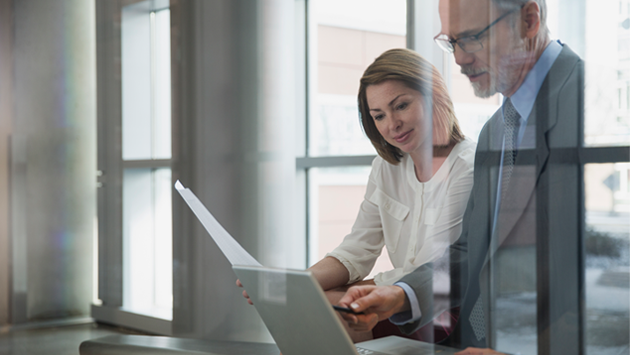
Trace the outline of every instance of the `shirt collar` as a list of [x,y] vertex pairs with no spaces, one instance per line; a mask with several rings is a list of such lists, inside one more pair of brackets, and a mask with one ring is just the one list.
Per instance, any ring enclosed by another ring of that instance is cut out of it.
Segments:
[[[543,52],[541,56],[527,75],[523,83],[510,98],[512,103],[524,122],[526,122],[533,108],[535,100],[539,90],[551,67],[559,55],[563,47],[558,41],[552,41]],[[508,99],[504,97],[504,102]]]

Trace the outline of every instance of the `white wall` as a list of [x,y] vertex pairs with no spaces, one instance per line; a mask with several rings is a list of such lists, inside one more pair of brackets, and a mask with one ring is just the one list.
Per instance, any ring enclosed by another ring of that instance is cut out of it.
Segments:
[[[13,79],[11,108],[2,108],[2,123],[8,117],[11,129],[10,180],[11,215],[10,256],[12,267],[10,279],[11,323],[15,324],[39,320],[89,315],[89,305],[92,298],[92,245],[96,202],[95,195],[96,146],[95,33],[94,3],[82,0],[20,0],[12,2],[13,10],[0,14],[13,17],[12,72]],[[6,185],[2,186],[2,173],[0,173],[0,189],[6,192]],[[0,163],[6,156],[0,147]],[[7,218],[1,207],[0,201],[0,218]]]

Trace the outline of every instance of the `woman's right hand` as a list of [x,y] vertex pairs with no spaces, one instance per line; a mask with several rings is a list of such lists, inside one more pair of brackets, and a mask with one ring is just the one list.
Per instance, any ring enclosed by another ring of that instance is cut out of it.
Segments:
[[[251,305],[253,305],[253,303],[248,295],[246,290],[243,290],[242,294],[244,298],[246,298],[248,303]],[[236,283],[237,286],[242,288],[243,286],[239,279],[238,280],[237,278]]]

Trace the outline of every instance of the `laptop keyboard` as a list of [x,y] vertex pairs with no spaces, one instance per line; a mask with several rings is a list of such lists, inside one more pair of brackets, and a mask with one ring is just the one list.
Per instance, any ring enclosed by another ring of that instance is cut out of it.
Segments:
[[383,353],[367,349],[363,348],[357,346],[356,349],[358,353],[358,354],[363,355],[389,355],[384,353]]

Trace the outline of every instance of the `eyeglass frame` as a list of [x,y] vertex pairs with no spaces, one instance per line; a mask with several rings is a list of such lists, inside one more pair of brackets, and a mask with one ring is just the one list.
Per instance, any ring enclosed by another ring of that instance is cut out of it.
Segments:
[[[448,53],[454,53],[456,44],[466,53],[474,53],[479,51],[483,49],[483,44],[479,37],[487,31],[493,26],[509,15],[521,9],[525,6],[520,7],[507,12],[502,15],[479,32],[477,34],[464,37],[457,39],[451,39],[445,34],[439,34],[434,37],[434,40],[439,47]],[[480,44],[480,48],[473,51],[467,51],[462,45],[459,41],[465,40],[470,42],[467,43],[473,43],[472,39]],[[438,38],[444,36],[447,38]]]

